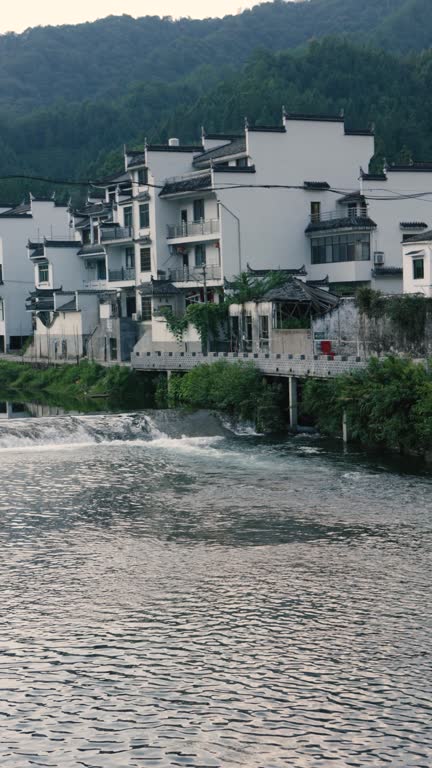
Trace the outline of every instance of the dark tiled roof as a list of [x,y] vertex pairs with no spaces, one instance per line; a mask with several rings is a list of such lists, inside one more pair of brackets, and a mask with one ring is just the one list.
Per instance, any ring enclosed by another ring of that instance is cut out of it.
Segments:
[[29,241],[27,245],[28,249],[32,251],[30,258],[35,258],[44,256],[44,245],[41,243],[33,243]]
[[413,162],[411,163],[402,165],[392,164],[387,167],[387,172],[432,172],[432,162]]
[[258,277],[264,277],[271,274],[280,274],[290,276],[304,276],[307,274],[305,266],[298,268],[269,269],[253,269],[248,262],[247,267],[247,272]]
[[242,134],[228,134],[224,133],[220,134],[215,133],[213,134],[209,134],[205,133],[205,138],[209,140],[224,140],[231,141],[237,139],[242,138]]
[[203,153],[203,146],[192,146],[182,145],[178,146],[162,145],[149,145],[145,148],[151,152],[180,152]]
[[134,156],[128,164],[128,169],[145,165],[145,157],[144,153],[140,153],[135,155]]
[[77,255],[96,255],[100,254],[105,255],[105,249],[103,245],[96,244],[92,245],[88,244],[81,247]]
[[306,229],[306,233],[318,231],[323,231],[341,229],[350,229],[367,230],[376,228],[376,223],[368,217],[363,217],[357,216],[355,217],[344,217],[319,221],[310,223]]
[[28,213],[32,210],[30,204],[23,201],[24,202],[19,205],[14,207],[10,212],[12,214],[17,214]]
[[330,189],[330,186],[328,182],[322,181],[304,181],[304,186],[306,189],[317,190],[325,190]]
[[262,301],[280,301],[294,303],[296,304],[301,303],[311,304],[317,310],[324,310],[337,305],[339,301],[337,297],[327,291],[323,291],[304,282],[294,277],[290,277],[285,284],[270,290],[263,296]]
[[74,240],[62,240],[44,239],[44,244],[46,248],[69,248],[80,249],[81,245],[80,241]]
[[403,229],[427,229],[427,224],[424,222],[400,222],[400,227]]
[[165,280],[153,280],[150,282],[141,284],[139,288],[141,295],[146,296],[161,296],[172,295],[181,293],[182,292],[169,281]]
[[221,173],[255,173],[256,171],[255,165],[249,166],[231,166],[217,165],[217,164],[213,168],[214,172]]
[[106,215],[111,213],[112,207],[110,203],[104,201],[99,203],[90,203],[81,208],[74,210],[73,212],[74,216],[85,217],[92,215]]
[[306,281],[307,285],[314,287],[328,286],[329,284],[329,278],[328,274],[325,278],[318,280],[320,279],[314,280],[308,280]]
[[365,197],[359,192],[361,191],[357,191],[348,194],[338,199],[338,202],[342,204],[347,204],[353,202],[360,202],[364,203],[365,201]]
[[278,133],[286,133],[286,128],[283,126],[263,126],[255,125],[253,126],[249,126],[248,129],[249,132]]
[[416,242],[427,242],[432,241],[432,229],[417,235],[414,235],[404,242],[408,244]]
[[344,117],[340,115],[319,114],[313,115],[314,114],[296,113],[285,113],[285,118],[288,120],[311,121],[324,122],[337,122],[344,123]]
[[379,173],[374,174],[366,173],[362,172],[362,178],[363,180],[372,181],[387,181],[387,176],[383,173],[379,174]]
[[59,306],[57,304],[56,310],[60,312],[73,312],[77,311],[76,303],[76,299],[74,297],[73,299],[69,301],[63,305]]
[[186,179],[182,179],[178,181],[167,182],[159,194],[161,196],[184,192],[203,190],[211,187],[212,183],[212,179],[210,174],[199,176],[192,176]]
[[375,267],[372,271],[372,275],[375,277],[380,277],[380,276],[384,277],[389,276],[403,276],[403,271],[402,267]]
[[127,181],[131,182],[129,175],[126,171],[118,171],[117,173],[106,176],[99,180],[98,183],[103,186],[114,186],[119,183]]
[[31,219],[33,218],[32,214],[28,213],[16,213],[12,211],[6,211],[8,212],[0,213],[0,218],[5,219]]
[[345,135],[360,136],[374,136],[375,132],[373,128],[359,129],[355,129],[345,128]]
[[193,160],[193,164],[197,167],[202,167],[210,164],[211,161],[225,157],[229,157],[234,155],[241,154],[246,152],[246,142],[244,137],[234,139],[224,145],[203,152]]

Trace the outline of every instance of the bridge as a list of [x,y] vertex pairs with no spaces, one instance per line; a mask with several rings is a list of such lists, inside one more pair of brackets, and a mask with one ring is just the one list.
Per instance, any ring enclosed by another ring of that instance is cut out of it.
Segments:
[[133,355],[131,365],[135,370],[148,371],[187,372],[204,363],[211,364],[221,360],[233,363],[240,361],[251,361],[264,375],[288,378],[305,378],[309,377],[326,378],[360,370],[366,366],[367,362],[359,357],[334,355],[328,356],[319,355],[314,356],[266,353],[225,353],[211,352],[206,355],[192,352],[149,352]]
[[[361,370],[367,366],[367,361],[358,357],[338,356],[314,356],[267,353],[263,352],[255,353],[221,353],[215,352],[206,354],[189,352],[148,352],[134,355],[131,361],[132,367],[138,371],[158,371],[167,372],[168,377],[172,372],[186,372],[203,363],[212,364],[223,359],[229,363],[235,363],[239,361],[252,362],[264,375],[288,379],[289,397],[289,418],[291,430],[296,430],[298,426],[298,379],[313,377],[323,379]],[[344,440],[348,442],[347,423],[344,415],[343,432]]]

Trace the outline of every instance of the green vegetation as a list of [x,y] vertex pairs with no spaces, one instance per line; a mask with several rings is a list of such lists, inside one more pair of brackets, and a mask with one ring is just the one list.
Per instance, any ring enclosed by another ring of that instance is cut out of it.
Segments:
[[385,326],[379,327],[379,321],[387,321],[396,336],[398,349],[406,350],[414,354],[417,352],[423,354],[427,346],[426,336],[428,328],[428,324],[432,318],[432,299],[420,294],[408,294],[401,296],[385,296],[380,292],[365,286],[358,290],[356,297],[356,303],[359,310],[362,322],[362,332],[364,343],[366,339],[366,332],[364,320],[366,318],[373,323],[375,332],[371,349],[375,351],[380,351],[386,347]]
[[307,380],[303,392],[303,412],[314,418],[320,430],[326,435],[337,436],[341,434],[343,410],[347,412],[349,430],[352,438],[367,446],[374,446],[404,453],[426,454],[432,450],[432,375],[423,365],[396,358],[388,358],[382,361],[373,359],[364,371],[330,380]]
[[116,366],[107,368],[88,362],[83,362],[78,365],[65,365],[41,367],[35,367],[29,364],[6,362],[0,362],[0,387],[1,397],[5,399],[15,399],[49,403],[68,408],[74,408],[82,410],[95,410],[101,397],[104,407],[127,408],[149,407],[153,404],[154,393],[153,378],[145,378],[125,367]]
[[[122,167],[121,150],[123,143],[142,147],[145,135],[152,143],[180,133],[182,141],[196,141],[203,121],[207,130],[239,130],[246,114],[252,123],[280,123],[282,103],[291,111],[336,112],[344,108],[350,128],[376,123],[378,168],[383,157],[396,160],[432,157],[432,106],[429,98],[432,73],[432,53],[429,49],[432,32],[432,8],[429,0],[313,0],[301,4],[274,0],[238,15],[206,20],[112,17],[90,24],[32,29],[21,35],[9,34],[0,37],[0,173],[20,173],[78,179],[94,178]],[[30,186],[25,180],[1,183],[0,196],[18,202]],[[45,183],[32,182],[33,194],[53,192]],[[70,190],[58,189],[59,198],[67,199]],[[132,76],[130,50],[134,52]],[[71,190],[76,197],[80,188]]]
[[[244,272],[234,278],[230,286],[230,295],[225,297],[223,301],[216,303],[195,303],[188,306],[182,315],[177,315],[170,310],[164,310],[163,312],[168,328],[178,342],[182,341],[185,333],[190,325],[194,326],[197,330],[202,343],[206,347],[209,339],[218,340],[226,333],[227,322],[229,314],[229,307],[233,304],[244,304],[249,301],[255,301],[261,298],[271,289],[286,283],[287,279],[286,274],[282,272],[270,272],[261,279],[251,273]],[[309,327],[309,322],[293,318],[288,323],[287,328],[300,328]]]
[[[212,409],[225,412],[233,418],[237,419],[253,421],[260,431],[278,431],[284,427],[285,418],[282,405],[281,387],[269,385],[264,379],[253,363],[240,361],[234,364],[222,360],[210,365],[204,364],[183,375],[175,375],[171,376],[166,394],[168,405],[172,407],[187,406],[185,407]],[[163,386],[158,393],[163,393]]]

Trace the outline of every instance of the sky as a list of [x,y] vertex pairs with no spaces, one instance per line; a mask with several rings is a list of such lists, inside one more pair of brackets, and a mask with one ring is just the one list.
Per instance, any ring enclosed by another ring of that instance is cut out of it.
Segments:
[[62,0],[22,0],[19,2],[3,2],[0,16],[0,33],[11,31],[20,32],[29,27],[43,25],[75,24],[86,21],[90,21],[110,15],[128,14],[135,17],[148,15],[169,16],[190,16],[196,18],[234,14],[258,4],[258,0],[91,0],[74,0],[70,2]]

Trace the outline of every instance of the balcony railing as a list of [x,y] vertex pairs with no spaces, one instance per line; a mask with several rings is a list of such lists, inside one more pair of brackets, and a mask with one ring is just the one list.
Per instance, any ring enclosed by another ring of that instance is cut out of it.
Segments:
[[[203,284],[204,280],[204,267],[195,267],[191,268],[185,267],[181,269],[169,269],[169,280],[172,282],[197,282]],[[205,277],[207,282],[214,280],[221,280],[221,267],[214,265],[207,265],[205,268]]]
[[220,230],[220,224],[219,219],[212,219],[210,220],[201,220],[197,222],[183,222],[174,226],[168,226],[168,239],[169,239],[207,235],[219,234]]
[[368,213],[366,209],[362,208],[358,210],[347,210],[349,211],[334,210],[326,212],[315,213],[310,215],[310,224],[316,225],[323,222],[346,219],[355,222],[359,220],[368,218]]
[[111,228],[101,228],[100,234],[100,238],[101,242],[133,239],[133,227],[113,227]]
[[109,282],[116,282],[131,281],[135,280],[135,269],[131,268],[122,268],[119,270],[109,270]]

